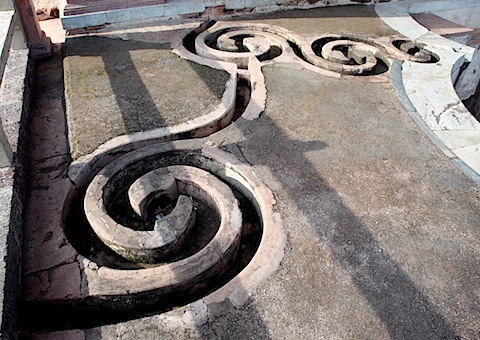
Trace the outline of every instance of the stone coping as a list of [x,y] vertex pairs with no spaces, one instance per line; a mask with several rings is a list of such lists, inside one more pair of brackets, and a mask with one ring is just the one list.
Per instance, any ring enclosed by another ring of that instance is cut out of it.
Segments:
[[407,109],[414,119],[429,137],[445,154],[457,166],[476,183],[480,185],[480,124],[462,103],[453,85],[459,76],[460,69],[465,62],[470,62],[474,57],[475,49],[442,37],[428,30],[412,18],[410,14],[428,11],[433,13],[444,10],[452,10],[466,7],[480,11],[480,6],[477,1],[422,1],[409,0],[401,2],[377,4],[375,8],[380,18],[403,35],[426,45],[441,58],[438,64],[432,65],[417,65],[406,60],[395,74],[397,89]]
[[[29,50],[25,49],[10,50],[4,63],[5,71],[3,75],[0,97],[0,134],[5,147],[8,147],[13,154],[13,160],[12,164],[0,168],[0,252],[2,263],[0,267],[0,321],[1,325],[0,338],[16,338],[17,326],[18,305],[21,294],[20,284],[22,281],[20,276],[22,256],[23,230],[26,181],[25,177],[27,165],[26,152],[28,141],[27,135],[31,94],[31,82],[33,78],[33,65]],[[7,161],[12,161],[11,157]]]
[[173,2],[168,1],[157,5],[136,7],[111,10],[101,10],[89,13],[71,15],[65,10],[68,5],[68,0],[62,0],[61,5],[60,16],[64,29],[69,30],[113,23],[125,22],[139,20],[157,19],[164,20],[184,15],[189,16],[195,16],[199,14],[216,17],[224,15],[225,10],[229,13],[237,11],[272,12],[293,9],[305,9],[323,7],[331,5],[347,5],[375,3],[378,0],[337,0],[332,4],[332,1],[323,0],[319,1],[299,0],[220,0],[177,0]]

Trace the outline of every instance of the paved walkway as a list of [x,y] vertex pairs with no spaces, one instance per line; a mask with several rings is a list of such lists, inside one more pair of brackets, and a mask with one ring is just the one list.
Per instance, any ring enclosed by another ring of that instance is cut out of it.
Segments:
[[[265,109],[258,119],[241,118],[219,131],[191,142],[200,147],[215,146],[251,166],[259,180],[271,190],[276,202],[274,212],[280,216],[287,238],[281,264],[275,272],[248,294],[248,299],[241,305],[222,303],[199,303],[167,313],[113,321],[108,325],[97,324],[95,320],[67,320],[62,324],[45,315],[34,315],[36,308],[26,310],[23,321],[25,332],[37,332],[37,338],[62,337],[72,339],[122,338],[127,339],[229,339],[337,339],[356,338],[379,339],[472,339],[480,337],[480,299],[478,290],[480,277],[480,189],[435,146],[414,121],[400,98],[394,72],[389,72],[371,82],[365,77],[342,76],[317,70],[298,60],[294,62],[270,62],[261,69],[267,93]],[[63,231],[64,204],[74,187],[68,176],[68,166],[72,170],[63,105],[62,56],[57,52],[53,59],[38,65],[35,103],[32,115],[30,197],[27,211],[24,276],[27,302],[43,301],[76,299],[84,292],[78,254]],[[345,7],[281,13],[262,17],[236,19],[233,24],[257,22],[282,27],[299,36],[356,33],[377,40],[398,34],[379,19],[371,7]],[[167,26],[152,26],[131,31],[117,25],[95,33],[106,39],[119,38],[146,43],[163,36],[178,46],[178,41]],[[191,85],[178,76],[175,86],[187,88]],[[262,106],[258,96],[253,87],[252,102]],[[173,30],[187,32],[189,27],[172,25]],[[116,147],[124,152],[125,141],[119,139]],[[206,83],[196,88],[199,93],[209,88]],[[75,99],[67,92],[67,106]],[[88,119],[82,128],[87,130],[92,121]],[[184,97],[169,98],[183,103]],[[251,72],[252,85],[258,75]],[[57,332],[40,334],[42,329]],[[134,137],[131,143],[144,143]],[[79,93],[88,89],[74,88]]]

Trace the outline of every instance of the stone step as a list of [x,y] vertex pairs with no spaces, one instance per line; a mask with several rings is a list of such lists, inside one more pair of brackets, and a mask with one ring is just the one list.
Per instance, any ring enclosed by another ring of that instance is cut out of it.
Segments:
[[472,46],[471,43],[478,44],[480,39],[478,37],[478,32],[471,28],[463,26],[451,21],[431,13],[422,13],[418,14],[412,14],[412,16],[416,21],[429,30],[434,33],[445,37],[456,42]]

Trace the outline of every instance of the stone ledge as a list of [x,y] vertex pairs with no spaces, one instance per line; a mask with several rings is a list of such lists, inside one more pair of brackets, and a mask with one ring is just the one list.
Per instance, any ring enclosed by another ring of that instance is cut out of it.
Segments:
[[23,213],[25,197],[25,177],[27,162],[26,156],[27,140],[27,126],[29,111],[33,67],[28,50],[16,50],[10,52],[3,81],[0,97],[0,118],[3,122],[6,137],[14,153],[13,167],[1,169],[0,176],[0,252],[3,261],[0,270],[0,286],[2,287],[0,299],[1,317],[1,338],[16,338],[17,329],[18,301],[21,294],[20,290],[21,284],[20,270],[22,258],[23,220]]
[[[211,16],[218,17],[218,16],[235,14],[236,11],[259,12],[269,12],[290,9],[305,9],[329,6],[332,1],[322,0],[245,0],[241,1],[221,0],[186,0],[171,2],[167,2],[155,5],[146,6],[147,2],[143,0],[139,0],[140,7],[121,8],[108,6],[109,7],[103,7],[101,11],[96,8],[83,8],[80,15],[69,9],[69,5],[67,0],[63,0],[63,4],[60,15],[64,29],[69,30],[101,25],[135,20],[158,19],[168,19],[172,17],[185,16]],[[372,4],[378,2],[377,0],[337,0],[334,5]],[[385,2],[390,0],[383,0],[379,2]]]

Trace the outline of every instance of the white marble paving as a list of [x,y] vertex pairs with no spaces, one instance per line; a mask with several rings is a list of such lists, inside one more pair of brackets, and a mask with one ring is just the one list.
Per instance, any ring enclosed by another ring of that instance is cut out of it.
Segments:
[[461,81],[478,81],[477,72],[472,72],[474,65],[460,76],[460,67],[466,62],[474,61],[475,49],[450,40],[433,33],[415,21],[409,14],[429,12],[468,27],[475,28],[480,24],[480,2],[476,0],[445,0],[429,1],[407,0],[396,3],[384,3],[376,5],[376,12],[385,22],[400,33],[426,46],[440,57],[440,61],[436,64],[421,64],[406,62],[402,65],[402,83],[408,98],[419,116],[433,133],[427,133],[435,139],[435,144],[446,146],[441,148],[452,161],[478,184],[480,184],[480,124],[464,106],[455,89],[453,83],[459,76]]

